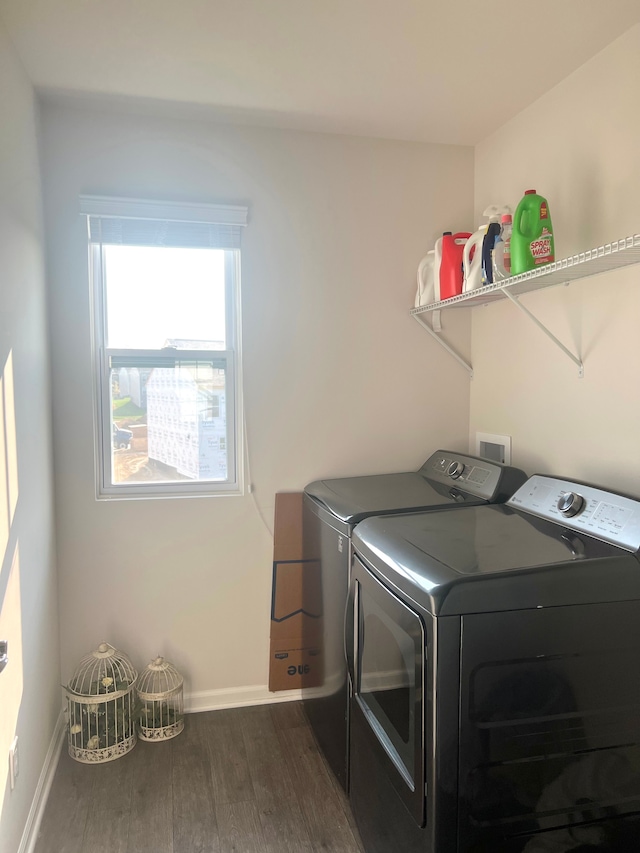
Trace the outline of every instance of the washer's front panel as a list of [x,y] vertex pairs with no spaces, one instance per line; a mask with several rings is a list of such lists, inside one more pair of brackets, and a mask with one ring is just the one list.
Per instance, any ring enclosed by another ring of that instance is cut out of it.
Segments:
[[[640,836],[633,847],[605,846],[606,838],[623,837],[640,809],[640,601],[548,608],[517,612],[462,616],[459,785],[459,852],[507,853],[511,851],[574,850],[579,839],[596,850],[625,852],[640,848]],[[538,846],[551,830],[556,841],[556,847]],[[523,846],[514,838],[529,833],[532,839]],[[590,823],[618,818],[605,827]]]

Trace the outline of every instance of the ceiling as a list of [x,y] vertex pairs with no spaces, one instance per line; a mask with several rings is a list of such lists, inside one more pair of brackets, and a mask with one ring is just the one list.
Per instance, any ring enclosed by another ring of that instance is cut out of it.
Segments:
[[205,111],[223,119],[263,125],[400,139],[471,145],[479,142],[640,20],[640,0],[507,0],[493,4],[474,0],[168,0],[0,0],[0,17],[34,85],[45,96],[88,97],[104,104],[140,98],[159,107]]

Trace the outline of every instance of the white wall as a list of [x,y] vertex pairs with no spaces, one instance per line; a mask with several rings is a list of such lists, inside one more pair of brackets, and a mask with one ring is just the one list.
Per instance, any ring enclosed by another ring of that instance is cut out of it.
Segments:
[[[85,236],[78,212],[79,193],[249,203],[251,220],[243,240],[242,270],[245,402],[252,480],[258,505],[271,527],[275,491],[299,490],[316,477],[415,469],[438,446],[467,449],[469,377],[453,361],[449,361],[407,312],[414,299],[416,266],[445,223],[455,231],[469,225],[472,213],[473,153],[471,149],[225,126],[158,116],[97,112],[59,101],[46,104],[43,113],[53,352],[55,454],[59,544],[62,669],[66,679],[81,656],[104,639],[129,652],[139,666],[162,652],[185,673],[188,693],[254,687],[266,691],[272,551],[272,541],[251,497],[114,502],[95,501],[88,291]],[[468,352],[470,323],[463,317],[446,319],[457,345]]]
[[[33,92],[0,24],[0,254],[0,639],[9,639],[9,664],[0,677],[0,852],[13,853],[18,849],[61,706],[56,584],[53,541],[49,366],[47,346],[37,115]],[[11,792],[8,777],[8,750],[15,733],[19,738],[20,772],[15,789]]]
[[[522,301],[571,349],[583,358],[586,376],[579,380],[576,366],[512,305],[504,302],[473,310],[473,356],[475,377],[471,384],[470,434],[474,438],[476,430],[510,434],[513,438],[514,461],[530,473],[545,472],[591,481],[640,496],[640,337],[637,330],[640,313],[640,265],[524,297]],[[509,201],[514,206],[527,188],[535,188],[548,199],[556,237],[556,257],[561,258],[640,231],[640,115],[635,92],[640,74],[640,26],[636,26],[475,149],[475,206],[477,219],[487,203]]]

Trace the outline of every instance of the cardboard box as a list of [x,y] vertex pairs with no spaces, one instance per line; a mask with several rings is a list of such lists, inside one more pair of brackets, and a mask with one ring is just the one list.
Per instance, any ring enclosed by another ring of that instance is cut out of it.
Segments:
[[321,612],[321,588],[318,562],[310,560],[298,560],[294,561],[273,561],[273,572],[271,619],[271,637],[319,635],[321,632],[320,620]]
[[277,493],[275,500],[274,550],[272,585],[269,690],[274,691],[319,686],[323,681],[322,626],[321,611],[322,597],[319,561],[305,558],[303,543],[302,506],[303,493]]
[[303,493],[276,493],[275,498],[274,533],[274,554],[273,558],[275,562],[298,561],[303,558]]
[[273,692],[308,687],[320,686],[323,681],[323,674],[322,655],[320,646],[306,646],[300,642],[299,638],[284,638],[278,642],[271,641],[271,654],[269,674],[269,690]]

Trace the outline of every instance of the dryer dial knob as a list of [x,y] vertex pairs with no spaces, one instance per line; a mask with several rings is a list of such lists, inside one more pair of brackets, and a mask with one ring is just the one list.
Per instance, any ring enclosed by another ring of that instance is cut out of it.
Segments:
[[566,492],[559,498],[557,505],[558,510],[566,517],[572,517],[577,515],[584,507],[584,498],[576,493],[572,492]]
[[454,479],[459,478],[462,474],[464,470],[464,464],[458,461],[453,461],[449,466],[447,472],[450,477]]

